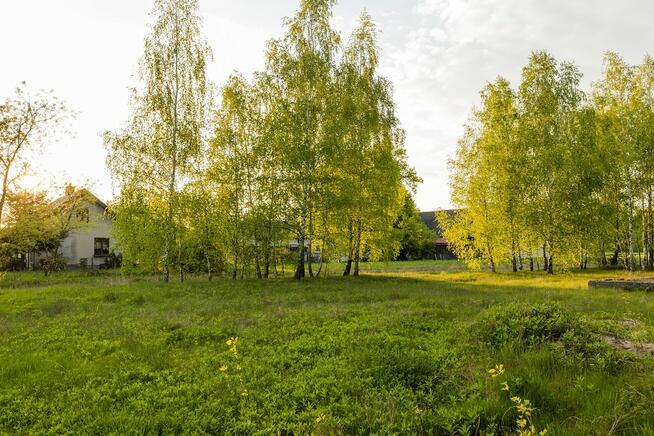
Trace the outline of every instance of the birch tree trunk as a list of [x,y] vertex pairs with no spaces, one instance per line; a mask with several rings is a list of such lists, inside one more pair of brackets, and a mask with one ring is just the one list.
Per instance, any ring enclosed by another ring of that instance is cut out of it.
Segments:
[[343,276],[350,276],[351,272],[353,256],[354,256],[354,232],[353,223],[351,219],[348,222],[348,257],[346,267]]
[[355,255],[355,259],[354,276],[360,276],[360,266],[361,248],[362,226],[361,220],[358,220],[357,225],[356,238]]
[[631,272],[635,272],[635,259],[634,236],[634,211],[633,200],[630,194],[629,205],[629,218],[628,239],[629,249],[629,263],[628,267]]

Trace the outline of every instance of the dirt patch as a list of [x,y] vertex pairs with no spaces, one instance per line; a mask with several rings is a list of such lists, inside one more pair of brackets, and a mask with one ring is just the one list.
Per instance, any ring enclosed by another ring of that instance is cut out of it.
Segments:
[[601,338],[609,343],[610,345],[619,350],[632,352],[638,355],[644,356],[648,355],[650,356],[654,356],[654,343],[645,342],[641,342],[637,343],[627,339],[614,336],[602,335]]
[[624,328],[628,328],[628,329],[637,327],[643,325],[643,323],[634,319],[626,318],[619,321],[618,322],[619,325]]
[[588,286],[590,289],[597,288],[608,288],[628,290],[637,290],[654,291],[654,278],[643,278],[638,280],[620,279],[592,280],[588,282]]

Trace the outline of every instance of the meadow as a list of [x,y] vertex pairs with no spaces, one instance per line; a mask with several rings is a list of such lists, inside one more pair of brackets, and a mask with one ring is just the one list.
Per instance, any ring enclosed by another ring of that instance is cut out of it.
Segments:
[[116,273],[87,276],[76,272],[46,277],[35,274],[5,275],[0,281],[0,433],[101,434],[241,433],[252,434],[515,434],[520,428],[517,398],[530,401],[528,425],[555,435],[654,434],[654,293],[586,289],[588,279],[627,276],[625,272],[572,272],[549,277],[541,273],[491,273],[468,271],[455,261],[364,265],[365,276],[354,278],[333,277],[298,283],[284,277],[267,281],[191,280],[187,282],[165,284],[152,277],[123,277]]

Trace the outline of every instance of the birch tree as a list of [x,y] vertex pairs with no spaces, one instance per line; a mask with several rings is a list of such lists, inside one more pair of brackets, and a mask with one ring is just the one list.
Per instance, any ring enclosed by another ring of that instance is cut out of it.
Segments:
[[637,140],[640,145],[638,153],[639,158],[637,163],[640,181],[639,185],[640,189],[642,209],[642,240],[645,258],[642,269],[654,270],[654,214],[653,209],[654,187],[654,59],[649,54],[637,68],[635,80],[636,84],[635,94],[637,103],[636,115],[637,123]]
[[[154,250],[162,262],[163,281],[169,281],[175,242],[181,243],[179,228],[181,222],[180,191],[189,178],[192,166],[201,151],[208,105],[210,100],[210,85],[206,77],[206,67],[211,58],[211,51],[202,34],[202,21],[199,15],[197,0],[156,0],[152,12],[153,24],[145,41],[145,48],[139,71],[140,87],[133,92],[131,117],[126,128],[122,132],[106,134],[106,143],[109,149],[109,166],[121,187],[144,197],[138,201],[142,207],[149,208],[163,232],[161,240],[154,241]],[[131,227],[120,230],[125,243],[139,238],[139,227]],[[180,280],[184,269],[179,264]]]
[[8,196],[11,189],[29,167],[29,153],[38,150],[47,136],[52,136],[54,130],[58,127],[68,114],[66,107],[62,102],[50,93],[42,93],[31,96],[24,81],[16,88],[14,96],[0,103],[0,227],[3,222],[3,215]]
[[283,163],[283,179],[286,186],[282,188],[288,197],[289,203],[284,221],[297,236],[299,248],[298,261],[294,276],[298,281],[306,276],[305,260],[307,256],[306,243],[312,244],[312,212],[315,208],[315,199],[319,188],[316,178],[317,170],[325,161],[324,115],[328,112],[335,60],[340,41],[339,35],[332,29],[330,21],[335,0],[302,0],[295,16],[286,21],[287,33],[281,40],[270,41],[267,57],[267,71],[276,78],[279,99],[277,119],[280,125],[288,129],[285,134],[285,145],[280,148],[280,158]]
[[634,236],[635,216],[635,200],[636,194],[638,149],[636,135],[636,114],[634,110],[634,81],[635,69],[626,63],[617,53],[610,52],[605,55],[605,68],[603,78],[595,84],[594,95],[594,105],[601,123],[599,127],[599,139],[602,143],[603,148],[607,149],[614,168],[613,172],[615,176],[611,189],[611,196],[615,206],[615,220],[616,224],[615,237],[615,263],[620,250],[621,231],[620,226],[620,210],[623,204],[628,208],[626,240],[628,255],[627,267],[631,270],[635,270]]
[[234,281],[238,276],[239,262],[243,263],[248,236],[245,224],[245,218],[251,207],[253,162],[256,158],[252,152],[255,140],[254,133],[255,124],[252,115],[252,103],[249,84],[240,76],[232,76],[222,91],[222,100],[220,110],[216,113],[214,137],[211,142],[210,176],[217,184],[227,226],[224,233],[228,236],[231,255],[231,276]]
[[404,182],[412,186],[418,179],[406,163],[406,153],[404,147],[404,134],[396,118],[391,83],[378,74],[379,58],[377,40],[378,30],[370,15],[364,12],[346,47],[339,73],[339,91],[342,95],[341,123],[343,127],[335,162],[342,168],[342,204],[345,209],[348,259],[344,274],[348,276],[354,263],[353,275],[358,276],[360,263],[365,249],[370,253],[378,246],[391,241],[392,227],[404,201]]

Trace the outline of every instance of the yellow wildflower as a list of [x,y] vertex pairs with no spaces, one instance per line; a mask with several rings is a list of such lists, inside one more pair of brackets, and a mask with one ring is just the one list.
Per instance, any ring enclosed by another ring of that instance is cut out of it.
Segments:
[[525,428],[527,424],[527,423],[526,419],[522,418],[521,418],[516,421],[519,427],[521,428]]
[[218,369],[222,372],[226,372],[228,369],[227,365],[224,365],[222,366]]
[[533,409],[530,405],[530,404],[529,400],[525,400],[524,402],[517,405],[517,409],[519,413],[527,416],[531,416],[531,411],[532,413]]
[[505,369],[503,364],[498,364],[493,368],[487,371],[493,378],[495,378],[504,374],[505,373]]
[[503,391],[507,391],[507,393],[510,389],[509,386],[507,382],[503,382],[505,383],[502,383],[502,389]]

